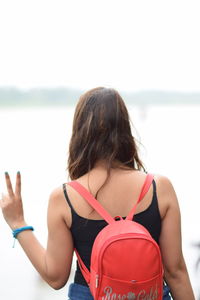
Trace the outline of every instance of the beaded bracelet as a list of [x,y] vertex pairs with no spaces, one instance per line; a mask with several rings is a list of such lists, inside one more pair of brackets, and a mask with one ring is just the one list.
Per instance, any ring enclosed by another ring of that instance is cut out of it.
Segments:
[[23,231],[27,230],[31,230],[34,231],[34,228],[31,226],[27,226],[19,228],[13,230],[12,233],[14,238],[14,242],[13,247],[14,249],[15,243],[16,238],[17,240],[17,235]]

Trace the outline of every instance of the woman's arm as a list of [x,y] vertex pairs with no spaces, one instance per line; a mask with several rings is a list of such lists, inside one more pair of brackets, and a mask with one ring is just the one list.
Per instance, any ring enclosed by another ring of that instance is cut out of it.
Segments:
[[164,267],[164,276],[166,281],[170,288],[172,296],[174,300],[195,300],[190,281],[184,259],[182,251],[181,230],[181,222],[180,211],[177,198],[173,187],[171,183],[167,178],[163,177],[159,177],[157,181],[157,187],[159,207],[161,212],[162,222],[162,226],[160,240],[160,245],[161,251]]
[[[63,206],[59,196],[60,196],[59,190],[55,190],[50,197],[48,211],[48,238],[47,249],[44,249],[38,241],[32,232],[27,230],[20,233],[17,235],[18,240],[26,254],[33,265],[47,283],[53,288],[58,289],[64,286],[68,279],[70,273],[73,254],[73,243],[71,233],[64,220],[63,213]],[[13,190],[9,175],[6,173],[6,182],[8,191],[8,195],[3,197],[1,201],[1,206],[4,217],[11,229],[19,228],[27,225],[24,219],[21,195],[21,180],[19,172],[17,175],[15,193]]]

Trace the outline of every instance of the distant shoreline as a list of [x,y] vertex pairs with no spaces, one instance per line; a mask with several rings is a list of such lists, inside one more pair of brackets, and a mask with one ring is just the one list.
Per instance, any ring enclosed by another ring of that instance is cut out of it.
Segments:
[[[12,87],[9,88],[3,87],[0,90],[0,107],[19,107],[24,106],[28,107],[39,106],[67,106],[76,104],[80,96],[84,91],[82,90],[66,88],[38,88],[26,90],[23,90]],[[119,91],[122,96],[124,100],[127,104],[131,104],[139,106],[158,105],[200,105],[200,93],[185,93],[169,91],[159,91],[155,90],[153,91],[127,92]]]

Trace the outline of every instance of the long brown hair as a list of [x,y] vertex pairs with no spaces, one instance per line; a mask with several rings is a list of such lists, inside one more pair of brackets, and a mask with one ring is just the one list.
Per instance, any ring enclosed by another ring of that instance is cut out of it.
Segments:
[[127,109],[123,100],[117,91],[110,88],[98,87],[83,94],[80,98],[75,110],[72,135],[69,147],[68,170],[70,178],[74,180],[85,174],[91,170],[100,159],[106,161],[108,175],[110,172],[111,168],[116,166],[116,163],[123,168],[143,170],[145,169],[139,157],[135,140],[131,132],[130,122]]

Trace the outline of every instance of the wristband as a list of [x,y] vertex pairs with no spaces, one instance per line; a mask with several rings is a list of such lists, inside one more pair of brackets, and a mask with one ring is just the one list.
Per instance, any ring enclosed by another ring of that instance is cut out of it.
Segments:
[[30,230],[34,231],[34,228],[31,226],[27,226],[19,228],[13,230],[12,233],[15,240],[14,241],[13,247],[14,249],[15,241],[17,239],[17,235],[22,232],[26,230]]

